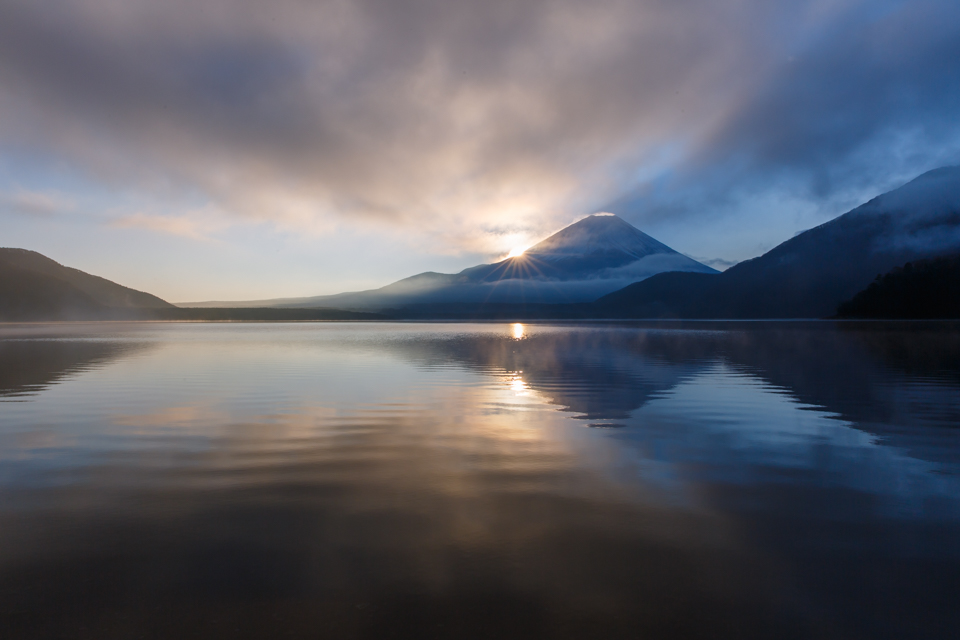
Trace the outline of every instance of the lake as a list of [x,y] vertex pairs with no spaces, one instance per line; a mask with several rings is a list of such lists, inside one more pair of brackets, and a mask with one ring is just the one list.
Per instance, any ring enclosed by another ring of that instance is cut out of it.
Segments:
[[5,638],[957,638],[960,630],[960,324],[705,323],[591,324],[67,324],[0,325],[0,634]]

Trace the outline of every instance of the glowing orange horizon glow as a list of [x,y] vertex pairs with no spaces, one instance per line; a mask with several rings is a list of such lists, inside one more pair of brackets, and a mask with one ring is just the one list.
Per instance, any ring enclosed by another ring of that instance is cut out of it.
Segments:
[[507,258],[512,258],[520,256],[526,251],[527,247],[513,247],[508,254]]

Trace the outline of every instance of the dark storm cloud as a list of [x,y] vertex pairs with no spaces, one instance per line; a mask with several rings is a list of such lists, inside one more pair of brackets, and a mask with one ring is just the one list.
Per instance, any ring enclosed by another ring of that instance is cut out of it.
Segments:
[[[769,2],[562,0],[447,2],[424,0],[298,2],[74,0],[61,2],[8,0],[0,6],[0,134],[6,154],[27,150],[69,163],[98,181],[206,200],[221,211],[304,228],[346,218],[411,223],[452,243],[488,228],[519,232],[564,221],[613,201],[636,217],[700,211],[699,202],[785,175],[824,193],[838,180],[900,170],[905,162],[930,162],[928,150],[957,137],[958,29],[959,9],[951,2],[884,3],[847,1]],[[869,157],[869,146],[886,136],[901,142],[898,158]]]

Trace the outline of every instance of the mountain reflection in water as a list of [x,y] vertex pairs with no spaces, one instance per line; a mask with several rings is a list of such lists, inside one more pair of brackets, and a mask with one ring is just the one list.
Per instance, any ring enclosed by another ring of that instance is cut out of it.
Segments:
[[951,324],[666,323],[594,325],[295,324],[291,325],[91,325],[0,328],[0,632],[4,638],[251,637],[419,638],[746,637],[954,637],[960,625],[960,331]]

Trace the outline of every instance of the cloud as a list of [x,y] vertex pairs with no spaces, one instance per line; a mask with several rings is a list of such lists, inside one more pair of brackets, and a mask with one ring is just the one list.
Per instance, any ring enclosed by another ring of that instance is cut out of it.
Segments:
[[73,201],[59,194],[34,191],[20,190],[10,194],[0,193],[0,211],[10,212],[21,215],[46,217],[58,213],[73,209]]
[[231,226],[229,220],[208,211],[198,211],[183,215],[162,215],[139,212],[120,216],[110,221],[107,226],[118,228],[142,229],[195,240],[210,241],[214,240],[214,234]]
[[725,270],[737,264],[737,261],[718,258],[700,258],[692,256],[690,257],[695,260],[720,271]]
[[[448,249],[493,251],[509,235],[549,231],[584,213],[606,207],[635,221],[727,214],[758,190],[776,188],[807,198],[822,198],[924,169],[960,146],[958,61],[960,8],[952,1],[813,0],[787,3],[641,0],[491,0],[451,3],[438,0],[343,0],[240,3],[229,0],[74,0],[57,4],[57,11],[32,0],[7,0],[0,9],[0,139],[7,155],[21,148],[66,162],[100,183],[158,194],[157,198],[190,194],[239,219],[272,222],[282,229],[326,231],[335,224],[392,226],[419,234]],[[119,223],[202,237],[185,212],[180,218],[130,217]]]
[[[803,200],[822,203],[835,200],[846,209],[917,176],[921,172],[960,160],[960,75],[960,32],[954,27],[960,20],[960,4],[938,0],[912,2],[838,3],[807,3],[810,9],[829,7],[827,15],[815,14],[821,25],[803,37],[792,37],[771,63],[769,72],[714,131],[657,182],[647,183],[618,199],[613,207],[617,212],[645,211],[649,217],[696,216],[706,211],[736,210],[749,201],[766,198],[774,191],[780,201]],[[802,21],[796,32],[804,33]]]

